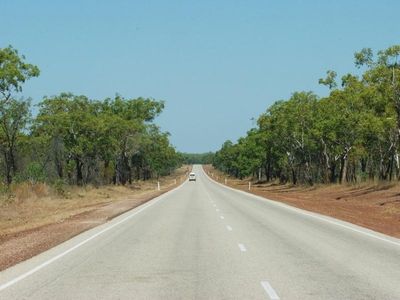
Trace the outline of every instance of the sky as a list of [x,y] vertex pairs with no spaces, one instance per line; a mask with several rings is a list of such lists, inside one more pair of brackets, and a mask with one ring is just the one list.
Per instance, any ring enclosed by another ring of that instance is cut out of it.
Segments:
[[318,79],[325,76],[326,70],[334,70],[341,76],[349,72],[356,72],[353,53],[367,46],[377,51],[400,43],[400,22],[398,16],[400,1],[394,0],[302,0],[245,0],[214,0],[114,1],[90,0],[74,1],[48,0],[0,0],[0,48],[11,45],[26,57],[26,61],[37,65],[41,71],[40,77],[29,80],[24,86],[21,96],[30,97],[35,105],[44,97],[66,92],[86,95],[94,100],[112,97],[117,93],[127,98],[148,97],[166,101],[165,111],[154,121],[165,131],[170,132],[172,144],[180,151],[198,153],[218,150],[225,140],[235,141],[256,125],[255,120],[275,101],[289,98],[294,91],[313,91],[323,98],[328,92],[325,87],[318,85]]

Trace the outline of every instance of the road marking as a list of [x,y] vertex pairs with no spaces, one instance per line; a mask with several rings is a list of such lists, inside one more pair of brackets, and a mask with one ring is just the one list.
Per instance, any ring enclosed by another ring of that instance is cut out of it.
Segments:
[[216,204],[213,204],[214,207],[216,207]]
[[239,249],[243,252],[246,252],[247,250],[245,246],[243,244],[239,243],[238,245]]
[[278,300],[280,299],[276,292],[275,291],[269,283],[268,281],[261,281],[261,284],[264,289],[270,298],[272,300]]
[[231,226],[227,225],[226,227],[228,231],[232,231],[233,230]]
[[[389,243],[396,246],[400,247],[400,242],[394,241],[390,239],[390,235],[388,238],[378,236],[379,233],[372,231],[372,233],[365,231],[364,230],[370,230],[360,226],[363,230],[351,227],[351,225],[358,226],[349,222],[338,220],[336,222],[336,219],[327,215],[320,215],[316,213],[312,213],[305,210],[290,206],[290,205],[280,202],[252,194],[251,193],[236,189],[223,185],[207,176],[208,180],[224,188],[235,192],[240,193],[253,198],[259,201],[264,202],[266,201],[276,206],[289,210],[293,211],[300,214],[332,224],[358,233],[375,239]],[[343,224],[338,221],[343,222],[351,224],[349,225]],[[334,220],[327,219],[329,218]]]
[[207,196],[212,203],[214,203],[212,198],[208,192],[207,189],[204,189],[205,192]]
[[219,212],[221,210],[217,209],[216,208],[216,212]]
[[220,216],[220,217],[223,221],[224,217],[224,216]]
[[58,260],[89,242],[97,237],[119,225],[127,221],[140,213],[146,209],[152,206],[157,203],[171,193],[185,185],[183,184],[170,191],[165,193],[157,198],[154,199],[154,201],[141,208],[119,221],[105,228],[93,235],[65,251],[59,254],[39,265],[27,272],[1,285],[0,286],[0,291],[4,290],[9,287],[13,285],[35,273]]

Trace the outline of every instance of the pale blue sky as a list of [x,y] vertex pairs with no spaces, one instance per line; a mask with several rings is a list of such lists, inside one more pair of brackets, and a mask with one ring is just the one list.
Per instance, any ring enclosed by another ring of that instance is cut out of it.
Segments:
[[55,95],[65,90],[97,99],[114,96],[117,92],[126,97],[149,97],[166,100],[166,109],[156,121],[163,129],[171,132],[171,140],[178,150],[192,152],[215,151],[227,139],[235,140],[253,126],[251,118],[256,118],[276,100],[288,98],[293,91],[312,90],[321,95],[326,94],[326,89],[318,85],[318,78],[323,77],[327,69],[335,69],[339,75],[355,71],[352,54],[365,46],[378,50],[400,42],[400,23],[399,19],[400,1],[394,0],[288,1],[227,1],[175,1],[80,1],[0,0],[0,48],[11,44],[41,69],[41,77],[27,82],[22,95],[33,98],[35,104],[45,95]]

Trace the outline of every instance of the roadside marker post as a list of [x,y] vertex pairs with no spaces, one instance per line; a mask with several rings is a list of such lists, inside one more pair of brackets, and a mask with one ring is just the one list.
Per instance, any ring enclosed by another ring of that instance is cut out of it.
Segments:
[[158,180],[157,185],[157,190],[160,191],[160,182]]
[[249,192],[251,189],[251,182],[249,180],[248,187]]
[[227,185],[227,178],[225,178],[225,179],[224,182],[225,180],[225,185]]
[[177,184],[177,180],[175,178],[174,180],[174,184],[176,185]]

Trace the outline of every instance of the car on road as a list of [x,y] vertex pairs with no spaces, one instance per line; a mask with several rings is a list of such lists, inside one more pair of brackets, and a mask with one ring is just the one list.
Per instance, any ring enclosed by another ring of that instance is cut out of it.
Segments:
[[189,175],[189,181],[196,181],[196,177],[195,173],[191,172]]

